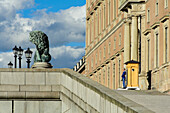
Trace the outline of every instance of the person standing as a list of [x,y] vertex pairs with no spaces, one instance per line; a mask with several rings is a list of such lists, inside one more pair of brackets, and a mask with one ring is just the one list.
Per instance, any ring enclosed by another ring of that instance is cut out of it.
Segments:
[[123,85],[124,90],[126,87],[125,82],[126,76],[126,72],[124,67],[124,70],[121,77],[122,77]]

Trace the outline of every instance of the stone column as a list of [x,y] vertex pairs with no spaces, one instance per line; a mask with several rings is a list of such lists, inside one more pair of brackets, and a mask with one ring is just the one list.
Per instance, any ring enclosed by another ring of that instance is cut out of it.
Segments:
[[[147,39],[143,33],[145,29],[145,17],[143,14],[141,17],[140,27],[141,25],[141,73],[139,75],[139,86],[141,90],[147,90],[148,88],[149,82],[148,84],[147,75],[146,71],[148,71],[146,67],[147,67],[148,63],[148,43]],[[150,35],[149,33],[147,37],[148,37],[149,39]]]
[[130,61],[130,26],[128,21],[125,21],[124,34],[124,63],[128,61]]
[[131,60],[139,61],[138,60],[138,18],[136,16],[132,16],[132,20],[131,35]]
[[[147,46],[148,42],[144,34],[143,33],[145,29],[145,16],[141,16],[141,18],[140,21],[141,19],[140,25],[141,23],[140,27],[141,25],[141,73],[145,73],[146,71],[146,69],[147,65],[146,67],[147,63],[145,62],[148,62],[149,59],[148,58],[147,52],[148,54],[148,44]],[[149,35],[148,39],[150,37]],[[147,57],[145,56],[147,55]]]

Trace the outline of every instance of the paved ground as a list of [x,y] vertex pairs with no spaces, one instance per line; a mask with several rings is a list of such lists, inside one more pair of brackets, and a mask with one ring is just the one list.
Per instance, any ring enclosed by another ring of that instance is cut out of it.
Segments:
[[159,93],[161,92],[155,91],[144,91],[138,90],[140,91],[134,90],[115,90],[116,92],[133,101],[153,111],[157,113],[170,113],[170,95]]

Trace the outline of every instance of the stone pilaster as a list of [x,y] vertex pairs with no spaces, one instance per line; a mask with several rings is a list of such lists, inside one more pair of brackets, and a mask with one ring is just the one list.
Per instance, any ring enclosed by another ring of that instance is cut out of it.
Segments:
[[131,53],[130,48],[131,50],[130,45],[130,25],[128,19],[126,22],[125,20],[124,34],[124,63],[128,61],[130,61],[130,51]]
[[131,26],[132,24],[131,29],[131,60],[139,61],[138,60],[138,17],[134,16],[132,16],[132,22]]
[[143,33],[145,29],[145,16],[143,16],[145,15],[141,16],[141,23],[140,21],[141,26],[140,24],[141,28],[140,30],[141,32],[141,73],[146,73],[146,64],[147,66],[146,61],[148,61],[148,59],[146,57],[147,54],[145,54],[149,52],[146,51],[146,47],[148,50],[148,45],[146,43],[146,38],[144,34]]
[[[139,85],[141,90],[147,90],[148,88],[149,83],[148,82],[147,78],[146,67],[148,67],[148,59],[149,61],[148,57],[148,53],[147,55],[148,51],[148,43],[146,43],[147,41],[147,39],[143,33],[145,29],[145,17],[143,14],[141,17],[141,23],[140,21],[141,27],[140,31],[141,29],[141,71],[139,75]],[[147,71],[149,71],[148,69]]]

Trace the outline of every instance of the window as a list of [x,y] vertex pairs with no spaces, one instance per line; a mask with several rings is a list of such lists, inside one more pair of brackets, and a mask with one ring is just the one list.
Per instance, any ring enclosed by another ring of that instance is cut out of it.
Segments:
[[108,88],[110,85],[110,66],[108,66]]
[[116,36],[114,39],[114,51],[116,48]]
[[119,46],[121,46],[121,32],[119,35]]
[[158,0],[156,2],[156,10],[155,8],[156,17],[158,15],[159,5],[158,7],[159,3],[158,5]]
[[92,57],[91,64],[92,70],[93,68],[93,59]]
[[105,84],[105,69],[103,69],[103,84]]
[[98,15],[96,10],[96,15],[95,28],[95,32],[96,36],[95,34],[96,38],[98,35]]
[[101,83],[101,73],[99,71],[99,83]]
[[147,22],[150,22],[150,9],[148,9],[147,12]]
[[109,56],[110,55],[111,43],[109,40],[108,52]]
[[101,62],[101,49],[99,55],[99,59]]
[[164,8],[168,8],[168,0],[165,0],[164,4],[166,4],[164,6],[166,7]]
[[108,7],[108,25],[110,25],[111,16],[111,12],[110,14],[111,10],[111,4],[110,0],[109,0]]
[[86,39],[87,43],[86,41],[86,48],[89,44],[89,24],[87,20],[86,34]]
[[[118,0],[117,4],[119,5],[117,6],[120,7],[120,0]],[[117,11],[118,11],[118,16],[120,13],[120,11],[118,7]]]
[[115,89],[115,63],[113,63],[113,89]]
[[97,56],[97,52],[96,55],[95,62],[96,60],[95,64],[96,63],[97,66],[97,58],[98,60]]
[[106,47],[104,47],[103,55],[105,59],[106,56]]
[[100,8],[100,12],[99,23],[99,33],[101,33],[101,24],[102,23],[101,19],[102,21],[101,10]]
[[156,44],[155,42],[156,49],[155,53],[156,61],[156,67],[158,67],[158,57],[159,59],[158,54],[159,54],[158,51],[158,34],[156,34]]
[[88,20],[88,46],[90,43],[90,22]]
[[149,68],[150,62],[149,64],[150,60],[150,40],[148,40],[148,70],[149,72]]
[[118,63],[119,66],[118,69],[119,81],[119,87],[122,87],[120,85],[121,75],[121,71],[120,73],[121,69],[121,60],[119,58]]
[[104,4],[104,13],[103,17],[104,15],[103,20],[103,29],[107,28],[106,27],[106,6]]
[[165,64],[167,62],[168,54],[168,44],[167,41],[168,43],[167,37],[168,39],[168,33],[167,35],[168,29],[168,27],[165,27]]
[[114,0],[114,20],[116,17],[116,0]]
[[91,41],[95,40],[94,39],[94,19],[92,19],[92,40]]

